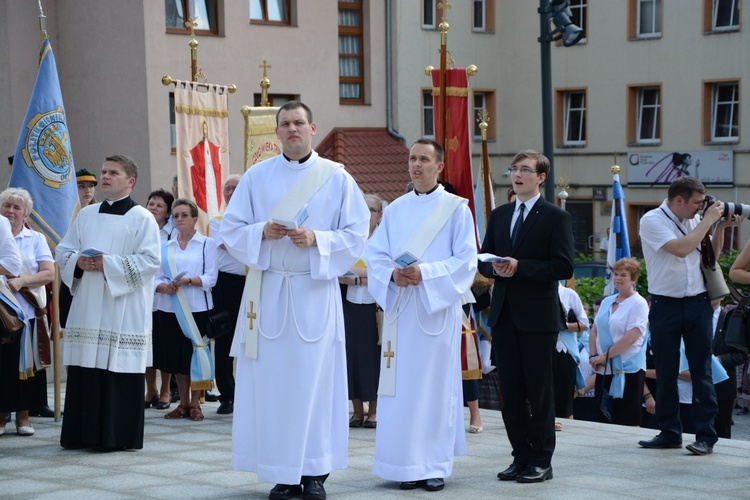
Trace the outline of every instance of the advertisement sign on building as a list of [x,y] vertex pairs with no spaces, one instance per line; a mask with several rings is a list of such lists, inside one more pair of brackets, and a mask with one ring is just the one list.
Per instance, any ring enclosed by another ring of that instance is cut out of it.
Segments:
[[628,154],[627,181],[628,186],[647,186],[651,187],[669,185],[677,176],[688,175],[696,177],[706,185],[720,186],[733,185],[733,151],[728,149],[723,151],[673,152],[632,152]]

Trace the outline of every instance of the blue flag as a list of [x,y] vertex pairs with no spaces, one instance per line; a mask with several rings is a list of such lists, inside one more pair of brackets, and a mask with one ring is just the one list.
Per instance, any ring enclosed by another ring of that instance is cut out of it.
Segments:
[[52,248],[61,240],[68,228],[77,202],[77,187],[72,153],[55,60],[49,41],[46,37],[42,44],[38,75],[17,143],[9,186],[27,189],[34,202],[34,208],[29,217],[30,225],[45,235]]
[[631,257],[626,220],[624,200],[624,193],[620,183],[619,174],[615,173],[613,176],[613,199],[611,215],[610,232],[608,243],[607,258],[606,284],[604,292],[605,296],[611,295],[615,293],[615,289],[613,283],[613,273],[612,269],[615,263],[622,258],[629,258]]

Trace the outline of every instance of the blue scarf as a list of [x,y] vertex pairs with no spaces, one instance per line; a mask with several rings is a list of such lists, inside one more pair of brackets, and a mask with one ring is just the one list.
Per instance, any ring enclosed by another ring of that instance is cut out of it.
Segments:
[[[635,373],[642,367],[645,362],[647,341],[644,341],[643,345],[639,352],[623,363],[620,355],[609,357],[608,366],[611,361],[611,369],[614,375],[612,381],[609,393],[613,398],[622,398],[624,393],[625,373]],[[614,345],[609,326],[612,305],[620,294],[616,294],[605,298],[602,302],[599,313],[595,319],[595,323],[597,327],[600,345],[605,352]],[[607,366],[605,366],[605,373],[606,375]]]

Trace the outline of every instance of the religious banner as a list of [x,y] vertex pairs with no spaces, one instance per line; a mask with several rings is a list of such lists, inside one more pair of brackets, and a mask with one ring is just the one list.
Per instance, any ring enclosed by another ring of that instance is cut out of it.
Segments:
[[[468,76],[466,68],[446,69],[446,117],[445,121],[446,127],[444,150],[445,154],[445,168],[443,180],[453,185],[458,195],[468,200],[471,212],[476,221],[475,204],[474,200],[470,141],[471,121],[469,110],[469,97]],[[442,137],[440,126],[440,69],[432,70],[435,136]]]
[[45,37],[41,48],[39,68],[36,81],[22,126],[15,152],[9,186],[27,189],[34,201],[34,207],[29,216],[29,225],[46,236],[52,250],[65,234],[73,217],[78,200],[75,170],[55,59],[49,40]]
[[227,94],[214,91],[203,92],[196,90],[197,85],[187,82],[187,88],[175,88],[175,119],[179,197],[194,200],[199,209],[198,230],[205,234],[209,219],[219,215],[223,205],[222,188],[224,180],[230,175],[228,145],[228,121]]
[[245,154],[244,169],[246,170],[263,160],[276,156],[281,153],[281,144],[276,135],[276,114],[279,108],[277,107],[257,107],[243,106],[241,110],[245,120]]

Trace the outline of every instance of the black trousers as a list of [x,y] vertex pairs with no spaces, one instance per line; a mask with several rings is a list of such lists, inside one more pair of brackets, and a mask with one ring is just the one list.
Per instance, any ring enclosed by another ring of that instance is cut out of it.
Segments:
[[553,360],[558,332],[531,332],[519,330],[512,320],[510,309],[507,305],[501,311],[498,321],[492,330],[493,344],[503,401],[502,414],[507,434],[513,450],[514,463],[540,467],[549,467],[555,447]]
[[214,304],[214,312],[227,311],[232,319],[232,333],[216,338],[214,342],[215,354],[215,374],[217,387],[220,393],[219,399],[223,402],[229,402],[234,401],[235,384],[234,371],[234,359],[229,355],[234,336],[234,329],[236,325],[239,313],[245,280],[244,276],[219,271],[217,283],[213,290]]

